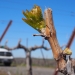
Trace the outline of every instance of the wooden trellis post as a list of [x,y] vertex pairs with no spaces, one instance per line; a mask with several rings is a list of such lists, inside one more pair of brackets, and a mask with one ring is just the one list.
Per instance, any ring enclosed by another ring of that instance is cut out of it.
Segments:
[[1,42],[4,36],[11,25],[12,24],[12,20],[10,20],[8,24],[1,37],[0,38],[0,42]]
[[70,38],[68,42],[66,47],[69,48],[70,48],[71,45],[75,36],[75,27]]

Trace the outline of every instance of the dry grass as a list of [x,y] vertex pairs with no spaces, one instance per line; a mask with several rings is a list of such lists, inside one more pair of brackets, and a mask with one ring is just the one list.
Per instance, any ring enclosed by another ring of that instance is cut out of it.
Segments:
[[8,75],[8,73],[6,71],[0,70],[0,75]]
[[0,75],[14,75],[14,74],[8,71],[8,72],[4,70],[1,70],[0,68]]
[[22,73],[18,73],[18,71],[16,74],[10,73],[12,72],[7,72],[3,70],[0,70],[0,75],[22,75]]

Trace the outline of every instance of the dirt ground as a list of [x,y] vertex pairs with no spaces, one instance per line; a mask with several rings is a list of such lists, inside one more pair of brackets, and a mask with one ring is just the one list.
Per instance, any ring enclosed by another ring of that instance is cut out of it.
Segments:
[[[24,67],[7,67],[1,66],[0,69],[0,75],[25,75],[26,73],[26,68]],[[34,67],[33,67],[32,71],[33,75],[53,75],[54,73],[54,69],[46,68]],[[58,75],[63,75],[59,73]]]

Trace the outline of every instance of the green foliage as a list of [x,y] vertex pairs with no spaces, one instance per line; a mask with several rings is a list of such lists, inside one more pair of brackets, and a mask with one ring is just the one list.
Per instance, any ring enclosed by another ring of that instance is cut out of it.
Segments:
[[45,28],[45,22],[43,17],[42,12],[40,7],[36,5],[34,5],[34,6],[30,11],[26,10],[25,13],[23,10],[23,16],[24,14],[25,18],[22,18],[22,20],[35,29],[40,32],[41,32],[41,29],[44,28]]

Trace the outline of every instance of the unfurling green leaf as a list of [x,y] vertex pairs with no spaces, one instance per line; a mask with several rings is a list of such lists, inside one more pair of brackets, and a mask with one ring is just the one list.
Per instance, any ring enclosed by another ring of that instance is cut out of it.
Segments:
[[45,22],[43,17],[42,12],[40,7],[36,5],[34,5],[34,6],[30,11],[26,10],[25,13],[23,10],[23,16],[24,14],[25,18],[22,18],[22,20],[35,29],[40,32],[43,32],[41,31],[43,27],[44,29],[45,27]]

